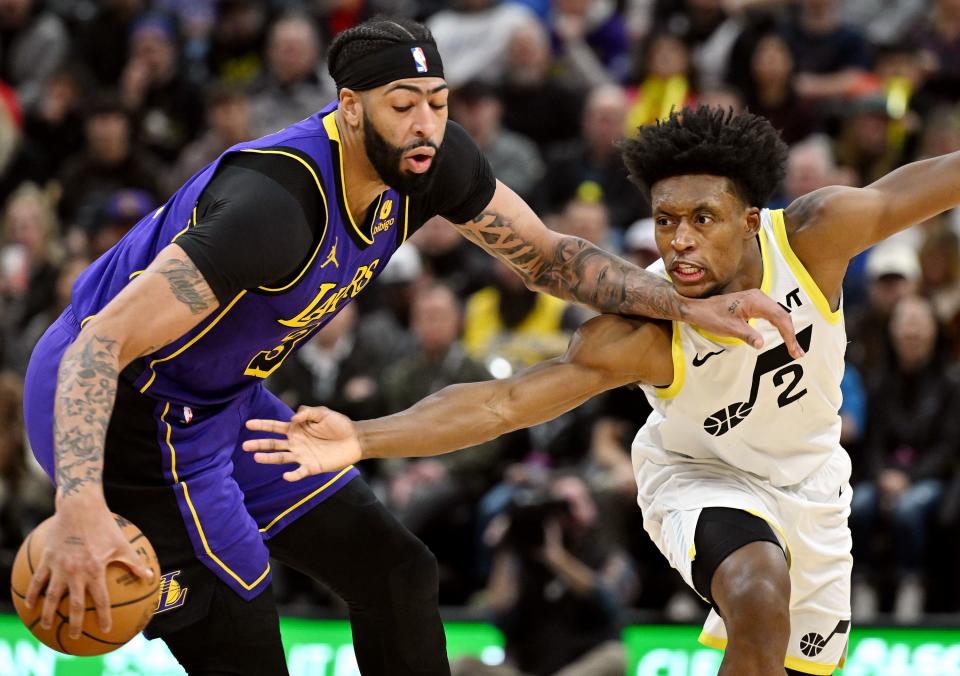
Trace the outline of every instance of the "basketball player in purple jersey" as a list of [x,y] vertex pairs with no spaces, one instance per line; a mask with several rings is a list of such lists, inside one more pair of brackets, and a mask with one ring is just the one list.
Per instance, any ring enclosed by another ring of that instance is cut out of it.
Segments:
[[235,146],[184,184],[165,205],[146,217],[78,279],[69,306],[41,339],[31,359],[26,380],[25,415],[33,452],[57,485],[57,509],[48,544],[28,593],[28,604],[38,603],[44,586],[42,623],[49,626],[60,598],[70,595],[70,632],[78,635],[86,592],[92,596],[104,629],[110,622],[103,572],[107,561],[125,561],[138,576],[147,574],[109,514],[111,509],[139,525],[157,550],[163,573],[163,591],[148,635],[162,638],[189,674],[284,675],[286,667],[270,583],[270,556],[328,584],[349,606],[358,664],[364,676],[449,674],[437,601],[436,565],[431,553],[386,511],[352,467],[292,484],[283,480],[283,468],[260,467],[241,450],[248,418],[290,419],[293,413],[261,385],[264,379],[380,274],[398,246],[427,219],[442,214],[468,238],[515,269],[530,287],[607,312],[683,320],[760,345],[760,335],[745,321],[752,315],[772,320],[799,354],[787,312],[756,290],[708,300],[686,300],[666,282],[580,240],[551,233],[516,195],[495,180],[485,159],[463,129],[447,120],[447,88],[435,43],[426,28],[413,22],[375,19],[342,33],[331,46],[328,63],[339,90],[339,99],[303,121],[263,138]]

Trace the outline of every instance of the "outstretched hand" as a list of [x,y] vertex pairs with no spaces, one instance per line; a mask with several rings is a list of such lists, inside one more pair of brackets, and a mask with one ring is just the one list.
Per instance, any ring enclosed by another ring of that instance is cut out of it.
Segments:
[[791,356],[798,360],[806,353],[797,341],[791,316],[781,305],[758,289],[748,290],[701,299],[689,299],[686,305],[688,312],[684,320],[717,335],[734,337],[740,339],[758,349],[762,348],[764,343],[760,333],[748,323],[750,318],[764,319],[776,327],[783,339]]
[[276,420],[250,419],[245,424],[249,430],[279,435],[281,438],[263,438],[247,440],[243,444],[243,450],[254,453],[254,461],[263,464],[298,464],[299,468],[283,473],[283,479],[293,482],[313,475],[335,471],[359,461],[362,457],[362,450],[354,424],[349,418],[325,407],[301,407],[289,423]]

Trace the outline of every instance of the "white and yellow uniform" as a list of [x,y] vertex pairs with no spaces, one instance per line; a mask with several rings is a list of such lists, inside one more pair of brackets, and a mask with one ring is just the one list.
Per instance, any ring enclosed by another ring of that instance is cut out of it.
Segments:
[[[840,445],[840,383],[843,374],[846,339],[842,310],[831,311],[829,303],[790,248],[781,211],[762,210],[759,237],[763,263],[762,291],[788,308],[806,357],[793,361],[775,328],[765,322],[756,323],[766,343],[760,352],[736,339],[718,338],[692,326],[674,321],[672,353],[675,380],[668,388],[643,387],[654,410],[633,442],[632,456],[645,528],[662,552],[692,588],[695,531],[701,508],[712,507],[740,508],[768,521],[787,552],[791,583],[791,634],[786,667],[808,674],[831,674],[844,658],[850,622],[851,535],[847,525],[851,492],[849,485],[850,458]],[[722,648],[727,644],[723,619],[712,609],[700,637],[704,644]],[[650,268],[663,271],[662,260]]]

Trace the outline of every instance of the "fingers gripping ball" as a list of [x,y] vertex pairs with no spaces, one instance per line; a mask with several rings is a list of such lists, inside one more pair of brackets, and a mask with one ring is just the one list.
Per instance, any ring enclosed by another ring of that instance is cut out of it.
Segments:
[[13,602],[19,617],[36,638],[54,650],[68,654],[84,656],[98,655],[115,650],[134,637],[147,626],[157,606],[161,576],[158,561],[152,545],[137,527],[122,517],[113,515],[130,543],[154,573],[152,581],[140,580],[122,563],[110,563],[105,571],[107,589],[111,605],[112,627],[108,633],[101,630],[92,598],[87,593],[81,636],[75,640],[69,637],[69,595],[65,595],[59,604],[51,629],[43,630],[40,620],[44,598],[42,592],[32,610],[26,607],[24,600],[36,566],[44,549],[50,519],[43,522],[30,533],[16,555],[12,571],[11,588]]

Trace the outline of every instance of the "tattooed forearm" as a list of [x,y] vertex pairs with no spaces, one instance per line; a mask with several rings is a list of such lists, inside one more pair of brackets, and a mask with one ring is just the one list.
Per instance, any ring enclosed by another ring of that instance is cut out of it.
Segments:
[[522,276],[528,287],[590,306],[600,311],[667,319],[685,319],[686,309],[679,296],[667,281],[581,239],[569,236],[558,239],[553,251],[544,252],[522,237],[510,221],[497,212],[484,211],[469,223],[459,226],[464,235],[512,267]]
[[60,365],[55,406],[54,438],[57,487],[64,497],[76,494],[86,487],[101,485],[105,437],[115,398],[119,367],[119,346],[116,341],[93,334],[81,333],[77,340],[66,352]]
[[172,292],[178,301],[188,306],[192,314],[201,314],[206,312],[216,305],[217,301],[209,286],[197,268],[188,260],[169,259],[163,263],[162,267],[155,272],[165,277]]

